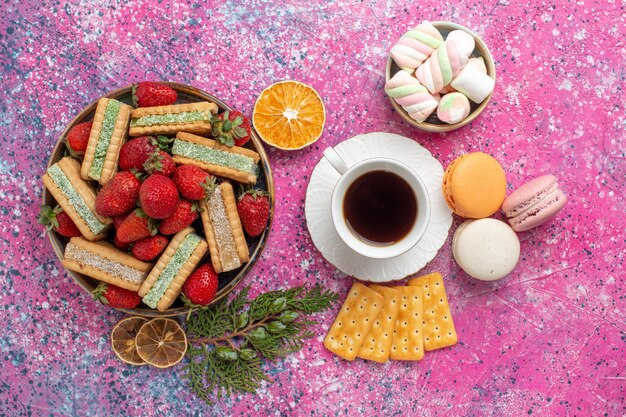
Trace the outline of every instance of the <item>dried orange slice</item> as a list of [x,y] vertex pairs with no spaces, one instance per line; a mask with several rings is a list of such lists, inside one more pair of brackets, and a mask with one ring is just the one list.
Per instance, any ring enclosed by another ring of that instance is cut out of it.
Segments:
[[254,127],[261,139],[270,145],[287,150],[300,149],[314,142],[321,136],[325,122],[325,107],[318,93],[311,87],[300,82],[287,80],[276,83],[265,89],[258,98],[253,109],[253,121]]
[[136,348],[135,339],[139,330],[144,324],[148,322],[148,319],[136,316],[123,319],[116,324],[113,329],[111,335],[111,342],[113,351],[123,362],[134,365],[145,365],[146,363],[139,355]]
[[187,349],[187,339],[185,333],[178,323],[174,320],[166,318],[156,318],[144,324],[139,330],[136,337],[136,345],[139,356],[147,363],[160,368],[167,368],[176,364],[182,360]]

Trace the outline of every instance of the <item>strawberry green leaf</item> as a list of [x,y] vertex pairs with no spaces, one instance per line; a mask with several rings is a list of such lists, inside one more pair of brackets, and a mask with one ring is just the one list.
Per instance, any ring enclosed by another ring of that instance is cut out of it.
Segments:
[[80,151],[75,151],[71,146],[67,140],[66,137],[63,141],[66,147],[64,154],[64,156],[70,156],[76,159],[80,159],[84,156],[84,152]]
[[200,184],[202,188],[204,188],[206,197],[210,197],[215,190],[217,186],[216,179],[214,176],[207,176],[204,182]]
[[255,198],[270,197],[270,193],[268,191],[260,189],[255,189],[249,188],[244,191],[239,198],[241,199],[246,194],[248,194]]
[[220,142],[221,143],[229,147],[235,146],[234,145],[234,140],[232,136],[223,134],[225,135],[221,135],[218,139]]
[[187,315],[187,319],[188,321],[190,317],[194,310],[195,309],[206,310],[210,307],[197,304],[195,304],[182,293],[181,292],[180,297],[183,302],[185,307],[189,308],[189,310]]
[[238,138],[245,138],[247,135],[248,137],[248,131],[244,128],[237,126],[236,125],[233,129],[234,136]]
[[158,229],[159,223],[157,220],[150,218],[149,217],[148,224],[148,229],[150,230],[151,236],[155,236],[158,232]]
[[107,305],[109,303],[105,296],[108,287],[106,283],[102,282],[100,282],[98,286],[91,292],[92,298],[97,301],[99,301],[103,304]]
[[142,218],[146,218],[148,217],[146,213],[145,213],[143,209],[139,208],[138,208],[134,210],[134,213],[138,216],[136,217]]
[[38,223],[44,225],[48,231],[59,227],[59,224],[56,216],[61,210],[57,211],[53,210],[50,206],[45,205],[41,207],[41,209],[38,218]]
[[147,177],[147,174],[139,171],[136,169],[134,168],[129,171],[137,178],[137,179],[143,182]]
[[169,153],[171,151],[172,145],[174,141],[174,138],[170,138],[162,135],[158,135],[157,137],[152,139],[152,144],[158,146],[160,149]]
[[143,166],[146,171],[151,174],[162,169],[162,163],[163,157],[158,150],[155,150],[146,161]]
[[204,211],[204,209],[199,205],[197,201],[194,201],[191,206],[191,212],[196,212],[200,213]]
[[133,84],[131,89],[132,99],[133,106],[138,107],[138,103],[137,90],[138,84]]
[[190,299],[186,297],[184,293],[181,293],[180,295],[181,301],[183,301],[185,307],[193,308],[197,308],[205,310],[209,307],[207,306],[196,304],[194,304]]

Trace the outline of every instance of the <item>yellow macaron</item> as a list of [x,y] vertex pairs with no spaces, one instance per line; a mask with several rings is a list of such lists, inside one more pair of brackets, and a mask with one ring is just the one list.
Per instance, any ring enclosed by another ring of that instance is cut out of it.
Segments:
[[506,194],[506,178],[504,170],[498,161],[490,155],[480,152],[476,152],[463,155],[454,160],[447,168],[444,174],[442,189],[447,203],[456,214],[462,217],[475,219],[488,217],[498,211],[501,206]]

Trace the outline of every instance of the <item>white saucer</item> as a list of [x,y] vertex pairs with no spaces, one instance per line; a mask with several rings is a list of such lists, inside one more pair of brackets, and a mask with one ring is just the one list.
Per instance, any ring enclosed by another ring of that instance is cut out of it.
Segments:
[[314,169],[306,193],[305,211],[307,226],[313,242],[324,258],[342,272],[362,280],[374,282],[383,282],[402,279],[417,272],[433,259],[447,238],[452,221],[452,214],[443,197],[441,187],[444,170],[442,166],[428,151],[413,140],[399,135],[381,132],[376,132],[353,137],[333,147],[349,166],[365,159],[375,157],[383,157],[392,158],[404,163],[416,171],[427,186],[431,203],[431,219],[425,234],[417,245],[402,255],[393,258],[380,260],[367,258],[353,251],[341,240],[333,225],[330,208],[331,194],[340,176],[323,156]]

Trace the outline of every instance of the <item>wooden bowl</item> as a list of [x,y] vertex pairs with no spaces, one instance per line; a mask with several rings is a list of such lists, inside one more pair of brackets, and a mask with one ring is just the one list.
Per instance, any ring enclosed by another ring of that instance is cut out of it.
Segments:
[[[445,132],[457,129],[473,121],[484,109],[487,105],[493,93],[493,92],[482,102],[477,104],[470,101],[470,113],[465,119],[458,123],[454,124],[450,124],[443,122],[437,118],[435,110],[422,124],[417,122],[409,116],[407,112],[390,97],[389,98],[393,107],[401,116],[406,122],[420,129],[431,132]],[[455,23],[442,21],[430,22],[442,35],[445,39],[450,32],[454,30],[463,30],[472,36],[475,41],[475,49],[470,57],[482,57],[485,63],[488,75],[496,81],[496,73],[494,60],[488,48],[481,38],[469,29]],[[387,60],[386,71],[386,81],[401,70],[390,55]]]
[[[245,145],[260,154],[260,159],[261,168],[256,185],[267,190],[270,194],[270,217],[265,230],[261,235],[255,238],[247,238],[250,255],[250,261],[237,270],[219,274],[219,287],[213,304],[228,295],[246,276],[258,259],[266,243],[272,224],[274,209],[274,190],[272,174],[268,159],[261,141],[253,130],[250,141]],[[168,82],[162,82],[173,88],[178,94],[178,103],[209,101],[216,103],[222,111],[233,109],[213,95],[187,85]],[[66,149],[64,139],[71,128],[76,124],[92,120],[97,105],[97,101],[91,104],[80,112],[65,129],[56,143],[48,163],[48,167],[55,163],[63,157]],[[163,312],[151,309],[141,304],[135,309],[117,309],[129,314],[150,317],[170,317],[188,313],[189,309],[183,306],[179,298],[169,309]],[[59,260],[63,259],[64,250],[69,239],[63,237],[54,232],[50,231],[48,236]],[[65,270],[85,291],[90,292],[98,285],[98,281],[76,272]],[[105,95],[105,97],[113,98],[131,105],[131,86],[127,86]],[[52,206],[56,204],[50,193],[44,186],[43,197],[43,203]],[[197,230],[202,227],[198,219],[194,224]],[[203,262],[208,260],[208,252]]]

